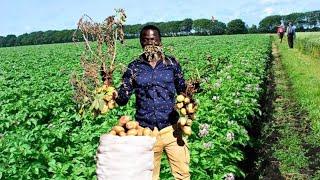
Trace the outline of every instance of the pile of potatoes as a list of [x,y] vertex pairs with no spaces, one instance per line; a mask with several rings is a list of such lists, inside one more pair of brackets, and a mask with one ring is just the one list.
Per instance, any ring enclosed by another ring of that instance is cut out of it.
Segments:
[[132,121],[130,117],[128,116],[122,116],[119,120],[118,125],[114,126],[110,132],[109,134],[111,135],[124,136],[150,136],[155,137],[157,136],[159,132],[157,128],[155,127],[153,131],[149,128],[147,127],[145,128],[141,127],[137,121]]
[[191,135],[192,131],[191,129],[192,121],[196,119],[195,112],[196,114],[197,107],[198,107],[196,103],[191,97],[181,94],[177,96],[176,101],[176,108],[178,111],[180,115],[180,117],[178,121],[178,124],[182,130],[185,135]]

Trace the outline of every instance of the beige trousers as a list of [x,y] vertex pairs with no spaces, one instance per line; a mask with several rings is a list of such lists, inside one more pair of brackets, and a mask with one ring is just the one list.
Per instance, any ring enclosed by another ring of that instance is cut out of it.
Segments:
[[189,165],[190,161],[190,157],[189,148],[185,139],[182,138],[182,133],[180,129],[175,125],[173,125],[160,130],[156,143],[154,147],[154,163],[153,180],[157,180],[159,179],[161,160],[162,154],[164,150],[166,154],[171,168],[172,174],[176,180],[190,180]]

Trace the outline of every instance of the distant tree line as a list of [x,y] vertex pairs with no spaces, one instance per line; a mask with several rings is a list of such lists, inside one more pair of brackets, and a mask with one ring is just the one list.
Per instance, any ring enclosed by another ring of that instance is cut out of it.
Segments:
[[[209,19],[199,19],[193,20],[189,18],[180,21],[158,22],[152,22],[144,24],[126,25],[125,28],[125,38],[138,38],[140,30],[145,24],[152,24],[159,27],[163,36],[175,36],[198,35],[211,35],[234,34],[257,33],[275,33],[277,26],[281,25],[279,24],[282,19],[287,25],[290,20],[296,25],[298,31],[320,31],[320,10],[318,11],[314,11],[302,13],[294,13],[282,16],[278,15],[269,16],[261,20],[258,28],[256,25],[248,26],[240,19],[232,20],[226,24],[217,20],[213,21]],[[73,34],[75,29],[70,30],[59,30],[39,31],[30,33],[26,33],[18,36],[14,35],[7,35],[6,37],[0,36],[0,47],[5,47],[25,45],[31,45],[44,44],[59,43],[72,42]],[[76,33],[75,37],[80,41],[82,41],[81,33]]]
[[300,31],[320,31],[320,10],[317,11],[313,11],[302,13],[294,13],[287,15],[282,16],[280,15],[275,15],[266,17],[260,21],[259,26],[259,28],[260,32],[271,33],[276,31],[277,26],[278,26],[280,21],[283,20],[287,26],[288,22],[292,22],[295,25],[297,29],[295,30]]

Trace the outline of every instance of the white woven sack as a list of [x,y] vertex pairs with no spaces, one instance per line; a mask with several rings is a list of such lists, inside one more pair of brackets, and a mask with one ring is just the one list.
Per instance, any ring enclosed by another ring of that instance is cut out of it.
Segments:
[[153,162],[154,154],[153,150],[152,150],[156,140],[155,138],[147,136],[128,136],[122,137],[110,135],[102,135],[100,139],[100,144],[98,148],[97,157],[97,167],[96,171],[98,180],[151,180],[152,178]]

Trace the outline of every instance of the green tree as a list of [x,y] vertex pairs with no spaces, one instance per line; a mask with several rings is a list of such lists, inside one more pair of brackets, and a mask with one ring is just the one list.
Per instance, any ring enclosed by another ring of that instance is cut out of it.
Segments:
[[16,45],[16,41],[17,39],[16,35],[7,35],[5,39],[5,46],[10,47],[11,46],[15,46]]
[[193,24],[193,28],[196,32],[196,34],[205,35],[217,35],[224,34],[226,31],[226,24],[222,22],[216,21],[213,22],[213,21],[206,19],[197,19],[199,20],[195,20]]
[[254,33],[258,33],[259,32],[257,26],[253,24],[252,26],[248,28],[248,33],[253,34]]
[[1,36],[0,37],[0,47],[4,47],[5,45],[5,37]]
[[316,27],[318,22],[320,22],[320,11],[312,11],[310,12],[306,12],[305,19],[306,17],[306,27],[307,25],[309,29],[310,27],[310,29]]
[[139,33],[142,28],[142,25],[140,24],[136,24],[134,25],[126,25],[124,26],[124,30],[126,38],[132,38],[139,37]]
[[192,19],[188,18],[186,19],[184,19],[180,24],[180,31],[183,32],[190,33],[191,29],[192,31],[192,26],[193,22]]
[[170,21],[165,23],[164,24],[164,29],[162,29],[162,31],[170,36],[176,36],[179,31],[180,33],[180,25],[181,21]]
[[297,28],[296,30],[299,31],[310,31],[314,30],[314,31],[318,30],[319,26],[318,22],[320,22],[320,12],[319,10],[317,11],[313,11],[301,13],[293,13],[286,15],[282,16],[278,15],[268,16],[261,20],[259,24],[259,31],[262,32],[268,33],[272,33],[276,32],[276,29],[278,25],[279,25],[281,20],[284,20],[286,25],[287,25],[289,21],[290,21],[295,24]]
[[196,32],[196,34],[203,35],[210,35],[211,31],[213,27],[213,22],[211,20],[205,19],[198,19],[193,21],[193,28]]
[[227,30],[228,34],[243,34],[248,32],[247,28],[246,27],[244,22],[240,19],[234,19],[236,20],[231,20],[227,25]]
[[218,35],[225,34],[226,32],[227,27],[225,23],[217,21],[213,21],[215,22],[212,22],[212,25],[211,34]]
[[276,32],[277,26],[279,26],[281,21],[283,18],[282,16],[278,15],[272,15],[274,16],[269,16],[263,19],[259,22],[259,29],[261,32],[274,33]]
[[19,45],[28,45],[32,44],[32,41],[28,33],[25,33],[17,37],[17,41],[19,42]]

